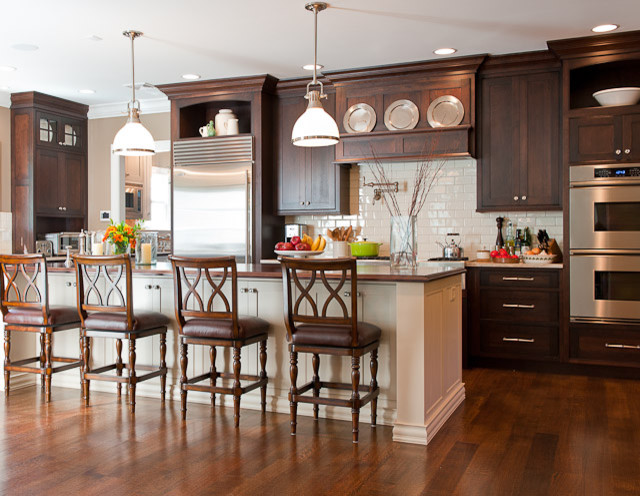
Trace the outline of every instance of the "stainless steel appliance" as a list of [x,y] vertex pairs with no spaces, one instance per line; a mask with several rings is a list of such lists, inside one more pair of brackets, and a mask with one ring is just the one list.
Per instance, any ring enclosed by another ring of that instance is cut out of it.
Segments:
[[53,242],[50,240],[36,240],[36,253],[45,255],[47,257],[53,256]]
[[572,166],[570,170],[570,312],[572,321],[607,322],[640,322],[640,164],[611,164],[592,166]]
[[292,237],[297,236],[302,237],[307,230],[308,225],[300,224],[285,224],[285,241],[290,242]]
[[127,183],[125,186],[125,199],[126,219],[141,219],[143,215],[143,197],[144,189],[142,185]]
[[59,233],[49,233],[45,234],[45,240],[50,241],[52,244],[53,256],[60,256],[66,254],[66,247],[70,245],[72,253],[77,253],[80,245],[80,232],[61,232]]

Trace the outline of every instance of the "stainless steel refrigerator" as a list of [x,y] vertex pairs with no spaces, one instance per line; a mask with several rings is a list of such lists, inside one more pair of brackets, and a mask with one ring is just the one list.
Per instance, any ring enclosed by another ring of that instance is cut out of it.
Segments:
[[173,193],[173,254],[185,256],[218,256],[233,255],[239,263],[251,263],[252,217],[252,141],[250,136],[239,136],[213,140],[191,141],[185,143],[174,142]]

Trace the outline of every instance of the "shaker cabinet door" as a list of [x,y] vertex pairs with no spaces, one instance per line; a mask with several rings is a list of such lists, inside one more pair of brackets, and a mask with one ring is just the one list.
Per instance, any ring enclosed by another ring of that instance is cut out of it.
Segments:
[[571,165],[578,164],[606,163],[611,162],[620,158],[620,154],[616,154],[615,151],[620,149],[621,145],[616,135],[616,125],[614,116],[597,116],[593,117],[570,118],[569,123],[569,161]]
[[302,210],[305,205],[305,181],[306,159],[306,148],[296,146],[291,143],[291,135],[293,126],[300,115],[305,111],[307,101],[302,98],[287,98],[281,100],[279,104],[279,116],[278,129],[279,139],[278,176],[278,212]]
[[623,160],[638,162],[640,161],[640,114],[622,115],[623,148],[622,150]]
[[63,194],[59,187],[63,173],[64,164],[62,163],[60,154],[56,150],[40,149],[36,152],[35,169],[35,209],[38,214],[62,214]]
[[67,215],[83,215],[86,203],[87,178],[85,162],[84,156],[80,154],[64,154],[64,185],[65,197],[63,203],[64,213]]

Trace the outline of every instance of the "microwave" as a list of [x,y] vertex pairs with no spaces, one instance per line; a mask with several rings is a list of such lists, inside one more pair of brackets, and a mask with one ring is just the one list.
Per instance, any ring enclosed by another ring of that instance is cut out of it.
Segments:
[[52,246],[52,254],[55,256],[61,256],[66,254],[66,247],[70,246],[71,253],[78,253],[80,240],[80,232],[60,232],[58,233],[49,233],[45,234],[45,240],[50,241]]
[[125,201],[126,219],[141,219],[143,216],[142,208],[143,198],[143,186],[132,184],[125,184]]

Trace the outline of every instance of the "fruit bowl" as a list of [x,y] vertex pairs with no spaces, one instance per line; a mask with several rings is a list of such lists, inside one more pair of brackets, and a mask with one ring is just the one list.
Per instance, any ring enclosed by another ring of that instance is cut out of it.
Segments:
[[553,254],[542,254],[532,255],[522,254],[522,258],[525,264],[549,264],[554,262],[557,256]]
[[640,99],[640,87],[622,87],[618,88],[614,88],[602,90],[593,93],[593,96],[601,106],[610,106],[635,105]]
[[521,262],[520,258],[516,258],[498,257],[492,257],[491,260],[493,263],[510,264],[516,264]]
[[312,257],[317,256],[323,254],[325,250],[318,251],[306,250],[273,250],[278,256],[295,257]]

